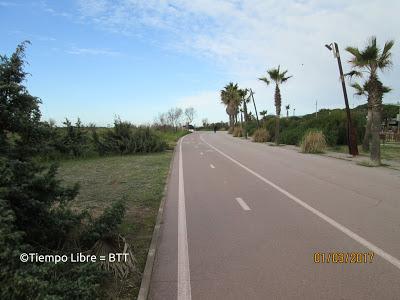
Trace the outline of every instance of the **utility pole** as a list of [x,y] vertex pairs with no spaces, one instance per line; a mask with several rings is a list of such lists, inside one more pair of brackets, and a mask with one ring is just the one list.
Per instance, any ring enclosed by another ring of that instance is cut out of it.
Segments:
[[316,109],[315,113],[315,117],[317,118],[318,108],[318,103],[316,99],[315,105]]
[[397,114],[397,118],[398,132],[396,133],[400,134],[400,102],[398,101],[397,103],[399,107],[399,114]]
[[243,122],[244,118],[243,120],[243,109],[240,109],[240,111],[241,125],[243,136],[244,134],[244,138],[247,139],[246,121]]
[[295,107],[293,110],[293,116],[295,116]]
[[325,47],[329,49],[331,51],[333,51],[334,57],[337,58],[337,59],[342,87],[345,103],[347,119],[347,138],[349,150],[349,154],[353,155],[354,156],[358,155],[357,140],[356,133],[355,129],[352,124],[351,116],[348,99],[345,82],[340,55],[338,44],[335,42],[329,45],[325,45]]
[[256,106],[253,94],[254,94],[251,88],[250,89],[250,95],[252,98],[253,103],[255,111],[257,121],[257,125],[258,129],[260,127],[259,122],[259,120]]

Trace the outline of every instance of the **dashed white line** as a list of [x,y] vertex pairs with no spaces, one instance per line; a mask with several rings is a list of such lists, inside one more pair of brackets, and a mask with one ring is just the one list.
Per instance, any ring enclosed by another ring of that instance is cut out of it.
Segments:
[[183,173],[182,150],[182,144],[184,137],[183,137],[180,143],[179,154],[179,186],[178,209],[178,273],[177,296],[177,300],[191,300],[191,289],[190,276],[189,261],[188,248],[187,233],[186,214],[185,203],[184,182]]
[[332,226],[360,244],[369,249],[382,258],[400,270],[400,260],[385,251],[362,237],[352,231],[316,209],[301,200],[295,196],[279,186],[265,178],[256,172],[252,170],[233,158],[207,142],[200,135],[200,139],[206,144],[222,155],[247,171],[253,175],[274,188],[286,196],[293,201],[331,225]]
[[236,200],[242,208],[243,210],[247,211],[251,210],[250,208],[245,202],[242,198],[238,197],[237,196]]
[[210,167],[213,169],[216,167],[212,164],[210,164]]

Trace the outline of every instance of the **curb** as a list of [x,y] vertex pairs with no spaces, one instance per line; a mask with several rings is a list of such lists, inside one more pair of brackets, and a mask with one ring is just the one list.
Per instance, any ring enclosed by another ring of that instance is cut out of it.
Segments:
[[173,166],[177,149],[177,144],[174,149],[170,164],[169,169],[166,180],[162,198],[160,204],[152,237],[146,261],[145,267],[142,278],[139,292],[137,300],[146,300],[148,296],[149,292],[151,279],[155,258],[160,230],[163,214],[165,203],[167,197],[167,193]]

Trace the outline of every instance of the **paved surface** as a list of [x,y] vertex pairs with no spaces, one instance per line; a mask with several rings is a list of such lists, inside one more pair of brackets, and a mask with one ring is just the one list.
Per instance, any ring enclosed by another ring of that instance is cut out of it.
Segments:
[[[365,163],[370,163],[369,156],[365,155],[366,154],[361,154],[357,156],[352,156],[347,153],[336,152],[330,151],[326,151],[325,153],[321,154],[320,155],[333,158],[345,160],[360,164]],[[400,171],[400,162],[397,160],[392,160],[382,159],[381,162],[389,168]],[[300,147],[292,145],[282,145],[279,147],[296,151],[300,152]],[[382,149],[386,145],[381,145]],[[400,151],[400,145],[398,150]]]
[[[382,168],[367,168],[332,158],[303,154],[293,151],[240,140],[222,133],[195,133],[185,137],[180,145],[180,151],[175,155],[150,289],[149,299],[400,299],[400,175],[398,171]],[[357,252],[366,253],[367,263],[314,263],[314,252],[332,253],[337,252]],[[376,253],[370,257],[371,249]]]

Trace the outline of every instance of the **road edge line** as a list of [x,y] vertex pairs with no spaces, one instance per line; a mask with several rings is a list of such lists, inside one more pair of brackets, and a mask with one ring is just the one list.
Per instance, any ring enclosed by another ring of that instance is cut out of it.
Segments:
[[301,200],[284,189],[265,178],[256,172],[247,167],[241,163],[207,142],[200,136],[201,140],[219,153],[247,171],[264,182],[268,184],[304,208],[332,226],[346,235],[363,246],[369,249],[382,258],[400,270],[400,260],[385,251],[362,237],[357,234],[316,209]]
[[172,172],[173,164],[175,160],[177,145],[174,148],[173,153],[170,164],[169,169],[165,183],[163,194],[158,211],[150,245],[142,278],[137,300],[146,300],[148,297],[153,269],[155,260],[156,252],[158,245],[158,240],[160,235],[160,231],[161,225],[164,209],[165,204],[168,193],[168,189]]
[[178,268],[177,297],[178,300],[191,300],[191,288],[190,275],[189,258],[188,249],[187,228],[186,209],[184,187],[183,165],[183,161],[182,144],[184,138],[182,138],[180,142],[179,153],[179,181],[178,187],[179,191],[178,198],[178,262]]

